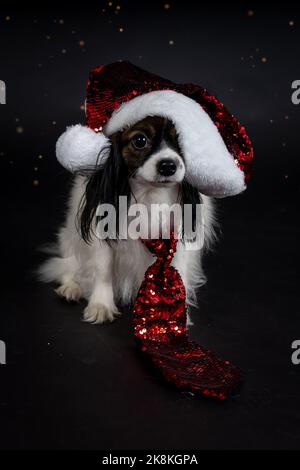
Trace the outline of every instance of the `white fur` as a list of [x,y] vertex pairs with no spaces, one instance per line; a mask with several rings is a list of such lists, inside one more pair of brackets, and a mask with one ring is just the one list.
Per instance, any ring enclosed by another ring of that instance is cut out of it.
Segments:
[[[57,256],[50,259],[40,268],[40,277],[47,282],[54,281],[61,285],[56,292],[70,300],[76,300],[80,295],[89,301],[84,313],[84,320],[94,323],[102,323],[106,321],[112,321],[119,313],[116,307],[116,303],[127,304],[134,301],[146,270],[153,262],[153,256],[140,240],[120,240],[110,246],[104,242],[94,237],[91,245],[87,245],[82,239],[76,227],[76,216],[81,198],[85,190],[86,180],[84,176],[76,176],[68,205],[67,215],[65,224],[60,230],[58,236],[58,251]],[[187,290],[187,304],[195,304],[195,288],[205,283],[205,276],[202,269],[201,260],[203,249],[196,251],[187,251],[183,243],[179,239],[173,263],[181,275]],[[168,185],[154,186],[137,179],[131,179],[131,188],[134,195],[134,200],[149,206],[153,203],[159,203],[163,202],[169,205],[178,202],[178,183]],[[209,245],[214,236],[213,225],[213,208],[211,199],[202,195],[203,202],[204,220],[205,246]]]
[[[98,164],[103,164],[107,155],[109,154],[110,140],[101,132],[96,132],[85,126],[84,126],[78,124],[73,126],[68,127],[66,131],[60,136],[56,144],[56,155],[59,162],[70,172],[92,169]],[[100,150],[107,148],[107,152],[101,152],[101,161],[98,160],[98,154],[100,158]]]

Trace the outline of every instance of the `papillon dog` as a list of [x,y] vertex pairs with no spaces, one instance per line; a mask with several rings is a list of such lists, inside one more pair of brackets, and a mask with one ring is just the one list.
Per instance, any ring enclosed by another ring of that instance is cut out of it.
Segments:
[[[117,224],[117,235],[114,240],[100,238],[96,232],[97,210],[100,204],[111,204],[118,210],[119,196],[126,196],[128,201],[128,209],[134,204],[142,204],[150,210],[152,205],[162,204],[166,208],[178,203],[182,207],[188,204],[192,206],[192,224],[196,231],[203,233],[203,241],[200,245],[192,239],[182,229],[182,223],[172,222],[171,227],[178,235],[177,249],[172,263],[181,275],[186,288],[188,305],[196,305],[196,288],[204,284],[205,280],[201,262],[204,250],[210,245],[214,238],[214,211],[212,199],[198,192],[185,180],[185,157],[180,147],[175,126],[168,119],[156,116],[149,116],[133,125],[110,136],[111,144],[110,153],[104,165],[87,173],[75,176],[68,205],[65,223],[59,230],[57,248],[57,255],[49,259],[40,269],[41,278],[45,281],[58,283],[55,293],[68,301],[77,301],[82,298],[88,300],[83,315],[85,321],[98,324],[108,321],[112,321],[120,314],[117,306],[133,302],[144,277],[145,271],[153,262],[153,256],[139,239],[131,237],[123,238],[119,236],[120,224]],[[197,205],[201,205],[201,216],[200,221],[196,218],[194,209]],[[148,216],[150,228],[156,221]],[[159,224],[165,224],[163,216]]]

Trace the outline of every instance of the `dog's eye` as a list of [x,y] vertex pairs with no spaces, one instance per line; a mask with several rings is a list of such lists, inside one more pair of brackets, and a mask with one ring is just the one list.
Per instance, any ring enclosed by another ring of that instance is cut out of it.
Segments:
[[147,145],[148,144],[148,140],[146,136],[144,134],[140,133],[141,134],[136,134],[131,140],[132,143],[135,148],[141,150],[139,149],[144,149]]

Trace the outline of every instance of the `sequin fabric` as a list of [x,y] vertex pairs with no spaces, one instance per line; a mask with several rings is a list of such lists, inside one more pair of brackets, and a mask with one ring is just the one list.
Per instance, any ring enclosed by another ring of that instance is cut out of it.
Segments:
[[178,272],[171,264],[176,248],[177,239],[172,235],[170,239],[142,240],[145,246],[156,256],[156,260],[147,270],[136,300],[133,312],[134,333],[139,347],[146,357],[160,372],[167,381],[182,391],[213,397],[223,400],[236,391],[241,381],[240,371],[228,362],[220,360],[209,350],[202,347],[188,338],[186,327],[186,298],[184,285]]
[[121,104],[129,101],[134,97],[157,90],[172,90],[183,94],[199,103],[208,114],[217,127],[229,151],[244,174],[246,182],[251,174],[253,155],[252,145],[244,127],[239,122],[216,97],[208,93],[208,91],[200,86],[192,84],[178,84],[150,73],[126,61],[121,61],[105,66],[97,67],[91,71],[87,87],[86,113],[88,126],[97,132],[101,132],[103,128],[110,118],[113,112],[119,108]]

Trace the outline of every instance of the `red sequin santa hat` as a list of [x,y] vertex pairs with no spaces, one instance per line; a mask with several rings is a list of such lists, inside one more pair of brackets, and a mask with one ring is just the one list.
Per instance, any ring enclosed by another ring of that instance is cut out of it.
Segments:
[[56,146],[56,152],[59,162],[71,172],[79,172],[103,164],[109,154],[110,141],[109,137],[116,132],[134,124],[147,116],[159,116],[166,117],[174,123],[178,134],[179,143],[185,159],[187,180],[202,193],[215,197],[224,197],[238,194],[246,188],[245,183],[250,176],[253,153],[251,142],[244,128],[217,99],[200,86],[192,84],[177,84],[148,72],[128,62],[122,61],[98,67],[91,71],[87,87],[86,112],[87,126],[77,125],[69,127],[59,139]]

